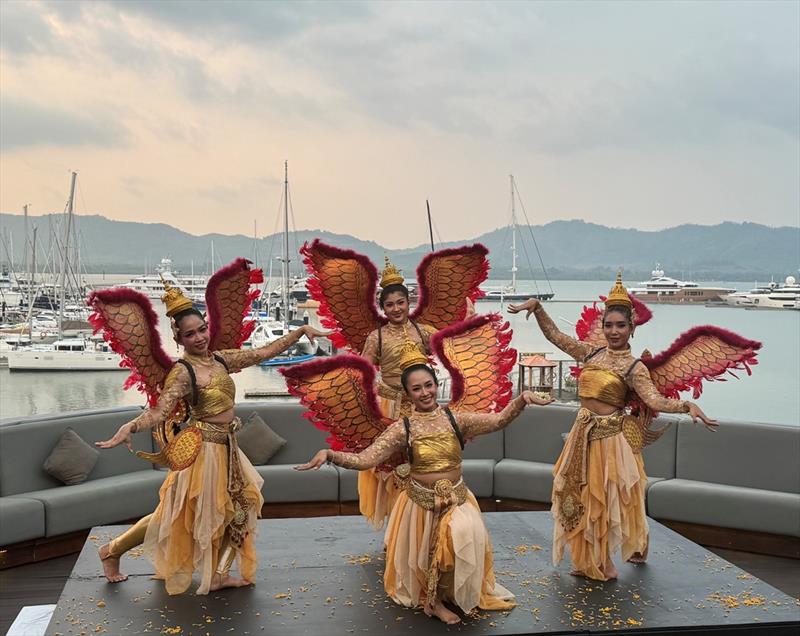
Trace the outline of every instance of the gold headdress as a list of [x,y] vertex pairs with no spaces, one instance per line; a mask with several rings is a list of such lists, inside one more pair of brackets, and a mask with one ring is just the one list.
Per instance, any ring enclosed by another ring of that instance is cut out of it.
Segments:
[[420,364],[426,364],[430,363],[427,357],[420,349],[418,345],[408,338],[402,343],[399,355],[399,366],[401,370],[403,370],[413,365]]
[[615,285],[611,290],[605,302],[606,308],[617,306],[624,306],[632,310],[633,305],[627,291],[622,282],[622,271],[618,269]]
[[193,307],[192,301],[184,295],[180,289],[173,286],[162,277],[165,293],[161,297],[162,302],[166,305],[166,315],[171,318],[177,314],[185,310]]
[[380,287],[385,288],[390,285],[399,284],[403,284],[404,279],[399,270],[394,265],[389,262],[388,256],[385,256],[385,266],[380,279]]

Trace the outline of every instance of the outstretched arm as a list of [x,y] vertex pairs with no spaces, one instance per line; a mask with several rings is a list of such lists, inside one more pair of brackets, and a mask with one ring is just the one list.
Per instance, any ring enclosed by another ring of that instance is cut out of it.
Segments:
[[503,410],[497,413],[457,413],[456,418],[465,438],[472,438],[479,435],[491,433],[506,427],[518,416],[527,405],[545,405],[552,402],[552,398],[541,398],[530,391],[524,391],[521,395],[509,402]]
[[222,356],[230,370],[234,371],[258,364],[263,361],[268,360],[284,352],[297,342],[304,334],[313,342],[314,338],[327,336],[331,333],[320,331],[307,324],[302,327],[294,330],[274,342],[258,348],[250,349],[232,349],[224,350],[217,352]]
[[166,378],[156,406],[146,410],[135,419],[121,426],[113,437],[108,440],[94,443],[101,448],[112,448],[124,442],[131,450],[131,434],[137,432],[150,429],[164,421],[173,411],[179,400],[191,392],[191,381],[187,369],[181,364],[175,364]]
[[578,361],[582,361],[595,349],[592,345],[580,341],[560,331],[544,309],[538,299],[533,298],[520,305],[509,305],[509,313],[518,313],[526,310],[526,321],[533,312],[541,330],[546,338],[557,347]]
[[667,398],[660,393],[654,384],[647,367],[639,361],[628,376],[628,383],[636,392],[641,399],[651,410],[674,413],[686,413],[690,415],[693,421],[701,420],[708,429],[713,431],[718,424],[715,420],[708,418],[696,404],[685,400],[678,400]]
[[380,435],[374,440],[372,444],[360,453],[351,453],[326,449],[321,450],[306,464],[295,466],[295,470],[302,470],[317,469],[325,463],[330,462],[342,467],[359,470],[366,470],[377,466],[385,462],[395,454],[403,450],[405,443],[405,429],[401,420],[391,425]]

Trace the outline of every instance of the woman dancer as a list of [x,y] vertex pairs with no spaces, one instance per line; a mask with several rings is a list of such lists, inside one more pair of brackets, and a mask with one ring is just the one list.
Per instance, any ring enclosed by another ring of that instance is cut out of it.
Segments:
[[[156,511],[100,551],[104,560],[115,559],[118,576],[118,555],[144,539],[145,552],[153,561],[157,578],[164,579],[168,594],[182,594],[191,584],[193,572],[199,570],[202,578],[196,593],[203,594],[223,588],[247,585],[254,581],[257,560],[254,542],[257,520],[263,503],[261,488],[263,481],[236,443],[236,432],[242,423],[234,416],[235,386],[229,374],[278,355],[305,335],[310,338],[328,335],[307,325],[262,348],[210,351],[209,344],[213,337],[203,316],[179,290],[166,286],[165,302],[176,342],[184,348],[184,354],[167,375],[156,404],[133,420],[121,426],[111,439],[96,444],[103,449],[125,444],[130,448],[133,433],[167,425],[177,406],[185,399],[190,404],[188,425],[163,452],[150,459],[170,462],[171,468],[159,492],[160,500]],[[237,558],[241,577],[233,577],[229,571]]]
[[350,469],[367,470],[387,461],[395,454],[406,452],[410,462],[397,467],[396,472],[401,489],[390,515],[385,537],[386,559],[384,586],[387,593],[396,603],[409,607],[422,606],[427,615],[436,617],[448,624],[458,623],[461,619],[443,603],[452,602],[465,614],[477,607],[490,610],[509,609],[515,605],[513,595],[495,580],[491,544],[476,500],[462,479],[461,456],[464,440],[502,429],[517,417],[526,405],[550,403],[527,391],[510,402],[501,412],[493,414],[454,412],[437,404],[438,380],[424,357],[407,348],[400,382],[414,407],[410,416],[394,422],[367,448],[358,454],[321,449],[307,464],[295,467],[299,470],[317,469],[327,462]]
[[[615,579],[618,574],[611,557],[620,549],[623,559],[633,562],[644,562],[648,549],[648,532],[645,510],[645,492],[647,481],[640,450],[644,444],[658,437],[647,429],[653,411],[689,414],[694,422],[699,419],[712,432],[718,424],[692,402],[664,397],[664,380],[672,380],[671,394],[691,387],[698,388],[704,373],[686,365],[680,371],[684,376],[679,377],[674,370],[663,370],[680,353],[704,338],[723,353],[716,365],[723,370],[752,362],[759,344],[714,327],[700,327],[686,333],[665,353],[645,363],[633,357],[629,343],[634,331],[633,304],[619,276],[606,301],[601,320],[606,346],[598,346],[567,336],[558,329],[537,299],[531,299],[520,305],[509,307],[510,313],[527,312],[526,317],[533,313],[546,338],[563,351],[584,364],[579,376],[578,391],[581,406],[564,448],[554,468],[553,502],[554,532],[553,560],[558,564],[567,546],[574,566],[572,574],[599,580]],[[638,419],[626,412],[625,406],[633,400],[641,409]],[[651,371],[659,377],[659,388],[651,378]],[[705,354],[696,350],[699,363]]]

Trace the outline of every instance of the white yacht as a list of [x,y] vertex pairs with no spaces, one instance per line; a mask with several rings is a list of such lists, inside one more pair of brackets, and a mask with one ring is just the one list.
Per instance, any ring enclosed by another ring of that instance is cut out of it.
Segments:
[[749,308],[778,309],[800,309],[800,286],[794,276],[787,276],[783,284],[771,283],[765,287],[757,287],[747,292],[738,292],[730,294],[725,299],[728,304],[734,306],[741,306]]
[[628,292],[643,301],[648,302],[681,304],[686,303],[693,303],[718,302],[736,290],[730,288],[701,286],[691,281],[683,281],[666,276],[659,263],[651,273],[651,279],[640,283],[639,287],[628,288]]
[[10,371],[129,371],[128,367],[121,367],[121,357],[110,349],[109,345],[102,341],[96,341],[82,338],[66,338],[56,341],[50,345],[39,345],[7,351],[8,366]]
[[121,286],[130,288],[142,293],[151,299],[160,299],[164,292],[163,280],[171,285],[182,289],[185,294],[194,301],[204,301],[204,297],[208,278],[201,275],[185,275],[173,269],[172,259],[168,258],[162,258],[160,263],[152,274],[147,274],[133,278]]

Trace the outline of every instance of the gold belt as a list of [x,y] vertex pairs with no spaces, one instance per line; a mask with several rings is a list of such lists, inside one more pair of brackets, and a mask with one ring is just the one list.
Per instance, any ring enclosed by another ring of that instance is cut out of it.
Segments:
[[625,413],[615,413],[607,416],[603,416],[595,415],[593,419],[595,422],[594,426],[590,429],[588,437],[589,441],[601,439],[613,436],[622,432]]
[[403,394],[404,394],[402,390],[393,388],[381,381],[377,381],[377,392],[379,396],[392,401],[402,400]]
[[192,425],[200,430],[203,441],[225,445],[229,445],[229,436],[235,433],[239,428],[240,419],[236,418],[229,424],[217,424],[200,421],[193,421]]
[[410,478],[406,486],[406,493],[413,502],[426,510],[433,510],[437,508],[437,504],[444,509],[454,505],[458,506],[466,502],[467,488],[462,479],[454,485],[449,479],[441,479],[435,482],[433,488],[429,488]]

